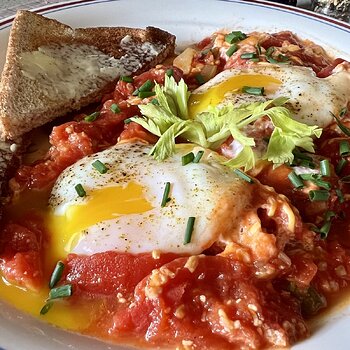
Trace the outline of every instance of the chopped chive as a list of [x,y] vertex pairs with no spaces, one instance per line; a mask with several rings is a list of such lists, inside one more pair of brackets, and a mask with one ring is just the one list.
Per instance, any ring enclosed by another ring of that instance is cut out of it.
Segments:
[[208,48],[204,50],[202,50],[200,54],[202,55],[200,56],[206,56],[211,50],[212,49]]
[[120,80],[128,83],[133,83],[133,78],[129,76],[122,76],[121,75]]
[[158,99],[154,98],[151,100],[151,103],[155,105],[159,105],[159,103]]
[[340,129],[345,135],[350,136],[350,129],[343,124],[337,116],[336,116],[331,112],[330,112],[333,117],[334,118],[335,118],[337,124]]
[[348,161],[346,159],[342,158],[338,163],[335,170],[336,174],[339,175],[347,164],[348,164]]
[[94,121],[99,117],[100,113],[101,112],[93,112],[93,113],[85,117],[84,120],[87,122],[92,122]]
[[124,120],[124,124],[128,124],[132,122],[132,119],[130,118],[128,118]]
[[325,190],[312,190],[310,191],[309,192],[309,197],[311,201],[326,201],[328,200],[330,195],[329,191]]
[[240,31],[232,31],[232,32],[226,35],[225,36],[225,41],[229,43],[230,44],[232,44],[238,41],[243,40],[247,38],[247,35],[244,33]]
[[63,262],[62,261],[58,261],[54,269],[50,279],[49,285],[50,289],[55,287],[55,286],[61,278],[63,273],[64,267],[65,266]]
[[195,218],[196,217],[189,217],[187,222],[186,229],[185,233],[184,242],[183,244],[185,245],[191,242],[192,235],[194,226]]
[[101,160],[96,160],[96,161],[92,163],[92,165],[96,170],[102,174],[105,174],[108,170],[108,169],[105,164],[100,161]]
[[81,184],[77,184],[75,187],[75,189],[79,197],[83,197],[86,196],[86,192]]
[[243,59],[253,59],[258,58],[257,54],[255,52],[252,52],[248,53],[243,53],[240,57]]
[[309,181],[314,181],[315,179],[314,175],[316,174],[300,174],[299,177],[304,180]]
[[121,110],[117,104],[113,103],[110,108],[111,111],[116,114],[121,112]]
[[313,161],[312,157],[311,157],[305,153],[303,152],[301,152],[296,149],[292,151],[294,152],[293,153],[295,157],[295,158],[300,159],[307,160],[311,162]]
[[133,93],[131,94],[134,96],[138,96],[139,92],[139,89],[135,89]]
[[155,92],[151,91],[141,91],[138,93],[138,97],[141,98],[147,98],[155,95]]
[[195,78],[198,83],[199,84],[201,85],[205,83],[205,79],[204,78],[201,74],[197,74],[195,77]]
[[270,56],[266,56],[266,60],[270,63],[273,64],[277,64],[281,63],[279,61],[275,59]]
[[260,62],[260,59],[258,58],[253,58],[249,60],[252,62]]
[[166,70],[166,75],[169,77],[173,76],[174,70],[171,68]]
[[200,150],[202,151],[198,151],[198,152],[193,160],[193,163],[199,163],[199,162],[201,159],[204,153],[204,151]]
[[344,115],[348,113],[348,111],[347,107],[343,107],[345,108],[342,108],[339,114],[339,117],[343,117]]
[[234,173],[243,180],[247,182],[252,184],[253,182],[254,184],[254,180],[248,175],[239,169],[236,169],[235,168]]
[[53,301],[48,301],[42,308],[40,311],[40,315],[44,315],[47,314],[50,309],[51,309],[53,305]]
[[238,50],[238,48],[237,44],[232,44],[228,50],[226,51],[226,55],[229,57],[231,57],[233,54],[234,53]]
[[304,187],[304,184],[300,177],[293,171],[288,174],[288,177],[293,186],[298,189]]
[[260,96],[264,94],[264,87],[255,87],[243,86],[242,88],[242,92],[245,93],[249,94],[254,95]]
[[278,55],[279,63],[285,63],[289,62],[289,60],[288,56],[281,54]]
[[169,198],[170,188],[170,182],[166,182],[163,194],[161,205],[161,207],[165,207],[167,202],[171,199]]
[[329,221],[331,218],[336,216],[336,213],[333,211],[328,210],[328,211],[325,212],[324,217],[325,221]]
[[138,88],[139,92],[144,92],[149,91],[153,88],[154,84],[151,80],[148,79],[147,81]]
[[265,56],[266,55],[267,56],[271,56],[272,52],[273,53],[275,49],[276,48],[272,46],[270,47],[266,50]]
[[331,183],[328,182],[323,180],[315,179],[313,181],[318,187],[323,188],[327,190],[330,190],[332,186],[331,187]]
[[342,181],[344,183],[350,183],[350,175],[348,175],[343,177],[339,180]]
[[331,222],[329,221],[327,221],[327,222],[323,224],[323,225],[319,230],[320,235],[321,239],[326,239],[330,230],[331,226]]
[[349,156],[350,154],[350,146],[348,141],[346,140],[342,140],[341,142],[340,140],[339,147],[339,154],[342,156]]
[[335,191],[339,201],[341,204],[344,203],[345,200],[342,192],[340,189],[336,189]]
[[320,171],[323,176],[330,176],[330,164],[328,159],[325,159],[320,162]]
[[182,165],[184,166],[192,162],[193,162],[193,161],[195,157],[193,153],[194,152],[191,152],[183,156],[182,157]]
[[72,294],[72,285],[70,284],[66,284],[68,285],[64,285],[51,289],[49,293],[49,298],[50,300],[62,298],[71,296]]

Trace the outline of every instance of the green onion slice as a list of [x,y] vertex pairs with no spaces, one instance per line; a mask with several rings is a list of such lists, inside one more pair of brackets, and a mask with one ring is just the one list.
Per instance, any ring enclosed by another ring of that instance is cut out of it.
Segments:
[[184,241],[184,245],[185,245],[191,242],[192,235],[194,226],[195,218],[196,217],[189,217],[187,222],[185,234]]
[[202,150],[200,151],[198,151],[198,152],[193,160],[193,163],[199,163],[204,153],[204,151]]
[[336,216],[336,213],[333,211],[328,210],[328,211],[325,212],[324,217],[325,221],[330,221],[330,219]]
[[183,156],[182,157],[182,165],[184,166],[190,163],[192,163],[195,157],[193,153],[194,152],[191,152]]
[[201,74],[197,74],[195,77],[195,78],[198,83],[199,84],[201,85],[205,83],[205,79],[204,78]]
[[141,85],[138,89],[139,92],[144,92],[149,91],[153,88],[154,84],[151,80],[148,79],[145,83]]
[[166,182],[163,194],[161,205],[161,207],[165,207],[167,202],[169,201],[170,186],[170,182]]
[[350,129],[343,124],[337,116],[336,116],[331,112],[330,112],[333,117],[334,118],[335,118],[337,124],[340,129],[345,135],[350,136]]
[[154,98],[151,100],[151,103],[154,105],[159,105],[159,103],[158,99]]
[[49,293],[49,300],[57,299],[71,296],[72,294],[72,285],[70,284],[66,284],[68,285],[64,285],[51,289]]
[[238,50],[238,48],[237,44],[232,44],[228,50],[226,51],[226,55],[229,57],[231,57],[233,54],[234,53]]
[[267,56],[271,56],[272,52],[273,53],[275,49],[272,45],[271,47],[269,47],[266,51],[265,55]]
[[105,164],[100,161],[101,160],[96,160],[96,161],[92,163],[92,165],[96,170],[102,174],[105,174],[108,170],[108,169]]
[[48,301],[42,308],[40,311],[40,315],[44,315],[47,314],[50,309],[51,309],[53,305],[53,301]]
[[174,70],[171,68],[170,68],[166,70],[166,75],[169,77],[173,76]]
[[326,201],[328,200],[330,195],[329,191],[325,190],[312,190],[310,191],[309,192],[309,197],[311,201]]
[[254,180],[248,175],[241,170],[240,169],[236,169],[235,168],[234,173],[243,180],[247,182],[252,184],[253,182],[254,184]]
[[252,52],[248,53],[243,53],[240,57],[243,59],[253,59],[258,58],[258,56],[255,52]]
[[62,276],[65,264],[61,261],[58,261],[54,269],[50,279],[49,285],[50,289],[56,287],[54,286],[58,283]]
[[323,224],[323,225],[319,230],[320,235],[321,239],[326,239],[330,230],[331,226],[331,222],[329,221],[327,221],[327,222]]
[[255,87],[243,86],[242,88],[242,92],[245,93],[249,94],[254,95],[260,96],[264,94],[264,87]]
[[288,177],[293,186],[298,189],[304,187],[304,184],[300,177],[293,171],[288,174]]
[[328,159],[325,159],[320,162],[320,171],[323,176],[330,176],[330,164]]
[[122,76],[121,75],[120,80],[128,83],[133,83],[133,78],[129,76]]
[[117,104],[113,103],[110,108],[111,111],[116,114],[121,112],[121,110]]
[[155,95],[155,92],[151,91],[141,91],[138,93],[138,97],[141,98],[147,98]]
[[339,147],[339,154],[342,156],[349,156],[350,154],[350,146],[348,141],[346,140],[342,140],[341,142],[340,140]]
[[340,189],[336,189],[335,191],[339,201],[341,204],[344,203],[345,199],[344,200],[344,196],[341,190]]
[[131,118],[128,118],[124,120],[124,124],[128,124],[132,122]]
[[93,113],[85,117],[84,120],[87,122],[92,122],[94,121],[99,117],[100,113],[101,112],[93,112]]
[[343,107],[345,108],[342,108],[339,114],[340,117],[343,117],[346,113],[347,115],[348,111],[347,107]]
[[331,187],[331,183],[328,182],[323,180],[315,179],[313,180],[312,180],[318,187],[323,188],[327,190],[330,190],[332,186]]
[[348,161],[346,159],[342,158],[338,163],[335,170],[336,174],[339,175],[347,164],[348,164]]
[[77,184],[75,187],[75,189],[79,197],[84,197],[86,196],[86,192],[81,184]]
[[240,31],[232,31],[232,32],[226,35],[225,36],[225,41],[229,43],[230,44],[232,44],[238,41],[243,40],[248,36],[244,33]]

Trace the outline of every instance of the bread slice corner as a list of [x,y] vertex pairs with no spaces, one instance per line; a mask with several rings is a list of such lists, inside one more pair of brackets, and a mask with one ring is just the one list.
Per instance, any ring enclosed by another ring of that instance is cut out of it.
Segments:
[[175,36],[158,28],[150,27],[144,29],[120,27],[73,28],[57,21],[29,11],[19,10],[15,18],[11,29],[5,65],[2,73],[0,91],[0,139],[13,139],[33,129],[68,113],[100,100],[104,94],[111,91],[121,75],[139,74],[164,61],[168,56],[173,54],[175,46]]

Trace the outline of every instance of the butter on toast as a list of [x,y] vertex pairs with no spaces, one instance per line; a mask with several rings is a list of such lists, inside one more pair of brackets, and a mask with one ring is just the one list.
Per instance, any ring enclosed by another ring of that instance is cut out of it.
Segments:
[[153,27],[142,29],[119,27],[82,28],[74,29],[55,20],[27,11],[18,11],[11,30],[5,66],[1,77],[0,98],[0,139],[13,139],[29,131],[71,111],[79,109],[91,103],[99,101],[104,94],[112,90],[115,84],[121,75],[137,74],[149,69],[162,61],[174,52],[175,37],[167,32]]

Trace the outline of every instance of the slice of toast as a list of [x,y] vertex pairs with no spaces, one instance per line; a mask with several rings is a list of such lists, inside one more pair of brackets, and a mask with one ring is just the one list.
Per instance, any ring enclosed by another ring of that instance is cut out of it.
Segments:
[[121,75],[137,74],[150,68],[161,62],[168,56],[173,54],[175,45],[175,37],[167,32],[153,27],[142,29],[119,27],[82,28],[74,29],[59,22],[28,11],[18,11],[11,30],[5,66],[1,77],[0,100],[0,139],[12,139],[67,113],[81,108],[91,103],[99,101],[104,94],[112,90],[115,84]]

